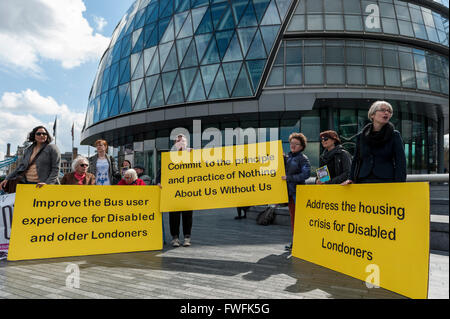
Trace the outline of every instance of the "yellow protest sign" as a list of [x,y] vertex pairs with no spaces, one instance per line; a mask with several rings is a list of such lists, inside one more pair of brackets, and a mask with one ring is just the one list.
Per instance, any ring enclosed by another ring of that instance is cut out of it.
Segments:
[[179,152],[167,152],[162,154],[161,161],[161,182],[162,186],[161,199],[161,212],[208,209],[283,203],[288,201],[286,183],[281,177],[285,175],[281,140],[261,143],[201,149]]
[[37,188],[33,185],[19,185],[17,190],[10,241],[8,260],[19,260],[129,252],[139,251],[158,250],[162,249],[162,219],[159,210],[160,189],[156,186],[87,186],[65,185],[46,185],[41,188]]
[[390,183],[388,184],[358,184],[345,186],[335,185],[315,185],[297,186],[296,209],[292,255],[365,281],[368,287],[381,287],[412,298],[427,298],[428,288],[430,219],[429,206],[429,183]]

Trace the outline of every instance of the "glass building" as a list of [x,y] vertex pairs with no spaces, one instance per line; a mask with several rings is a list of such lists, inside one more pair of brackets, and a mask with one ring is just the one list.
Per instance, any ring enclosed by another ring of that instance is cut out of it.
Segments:
[[[449,0],[224,0],[137,0],[117,25],[110,44],[102,57],[90,94],[81,143],[91,145],[99,138],[107,140],[121,163],[125,159],[146,167],[149,175],[154,176],[159,164],[159,153],[172,147],[170,136],[174,129],[182,127],[191,133],[191,147],[210,146],[209,140],[201,140],[201,145],[192,145],[200,122],[202,132],[210,127],[224,131],[230,128],[257,129],[259,140],[282,139],[285,151],[289,149],[287,139],[291,132],[303,132],[308,138],[307,154],[313,167],[317,167],[321,150],[319,132],[330,129],[337,130],[349,152],[353,152],[355,135],[368,122],[367,113],[370,103],[381,99],[389,101],[395,107],[392,121],[403,137],[409,174],[437,173],[443,171],[443,134],[448,133],[449,33]],[[237,134],[232,143],[247,142],[245,138]]]

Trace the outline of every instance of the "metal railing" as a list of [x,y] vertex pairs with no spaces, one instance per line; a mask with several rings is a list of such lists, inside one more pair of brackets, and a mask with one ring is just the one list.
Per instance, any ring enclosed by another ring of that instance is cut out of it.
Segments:
[[[423,182],[442,183],[448,183],[449,181],[449,174],[409,174],[411,175],[407,175],[407,179],[406,182]],[[311,177],[306,180],[306,184],[315,184],[316,177]]]

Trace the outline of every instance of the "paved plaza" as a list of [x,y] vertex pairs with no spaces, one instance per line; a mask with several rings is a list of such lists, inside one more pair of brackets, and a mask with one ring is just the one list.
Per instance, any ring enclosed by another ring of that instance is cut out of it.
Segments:
[[[284,251],[284,247],[290,240],[290,227],[280,225],[260,226],[252,219],[235,220],[236,213],[235,209],[223,209],[211,211],[195,211],[191,247],[172,248],[169,244],[170,238],[168,231],[168,216],[164,215],[166,243],[162,251],[114,254],[14,262],[0,261],[0,299],[28,298],[73,298],[77,299],[92,298],[132,298],[171,299],[175,298],[190,299],[320,299],[365,298],[404,299],[405,297],[381,288],[367,288],[364,282],[336,272],[290,256]],[[430,271],[429,298],[449,298],[449,258],[447,253],[433,252],[430,256]],[[73,272],[73,269],[79,269],[80,288],[67,286],[66,281]]]

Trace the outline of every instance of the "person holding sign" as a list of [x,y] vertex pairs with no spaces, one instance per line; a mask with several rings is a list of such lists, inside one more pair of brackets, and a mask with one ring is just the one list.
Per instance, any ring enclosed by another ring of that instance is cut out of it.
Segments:
[[404,145],[399,131],[395,130],[394,125],[390,122],[393,112],[392,105],[385,101],[377,101],[371,105],[368,113],[368,117],[371,122],[363,128],[361,132],[357,135],[355,154],[352,163],[349,179],[340,185],[347,185],[353,183],[375,183],[406,182],[406,159],[404,149]]
[[89,167],[88,172],[94,174],[96,177],[96,185],[112,185],[116,184],[116,180],[120,179],[120,174],[115,161],[113,157],[107,154],[108,146],[107,141],[103,140],[98,140],[94,143],[97,150],[97,154],[89,158]]
[[[310,177],[310,171],[311,169],[308,157],[301,152],[306,148],[307,138],[301,133],[293,133],[289,136],[290,152],[286,158],[285,156],[285,166],[286,176],[282,176],[282,180],[286,180],[287,184],[289,202],[288,204],[291,220],[291,226],[292,234],[294,231],[295,210],[296,190],[296,185],[305,184],[306,180]],[[287,251],[292,249],[292,243],[285,247]]]
[[[35,184],[39,187],[46,184],[59,184],[58,175],[60,166],[61,156],[58,147],[54,144],[50,144],[52,139],[47,129],[43,126],[37,126],[29,133],[28,142],[32,143],[29,147],[24,150],[24,154],[16,169],[10,174],[0,184],[0,189],[3,189],[6,185],[8,181],[13,181],[17,183]],[[7,191],[10,192],[15,192],[15,188],[13,191]]]
[[317,177],[316,184],[340,184],[348,179],[351,166],[351,155],[342,147],[340,138],[336,132],[332,130],[328,130],[320,133],[321,144],[325,150],[320,157],[320,168],[318,169],[326,170],[328,173],[326,180]]
[[87,172],[89,165],[88,159],[82,156],[78,156],[72,163],[72,173],[66,173],[62,179],[60,184],[67,185],[95,185],[95,176],[92,174]]

